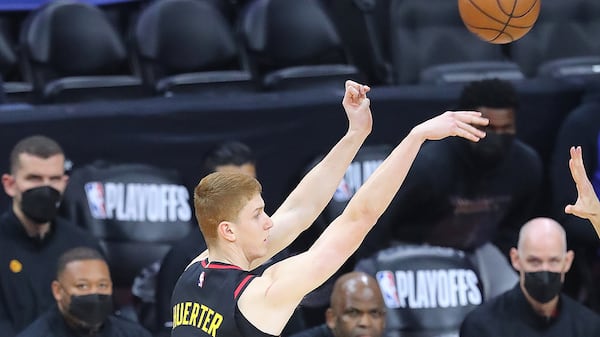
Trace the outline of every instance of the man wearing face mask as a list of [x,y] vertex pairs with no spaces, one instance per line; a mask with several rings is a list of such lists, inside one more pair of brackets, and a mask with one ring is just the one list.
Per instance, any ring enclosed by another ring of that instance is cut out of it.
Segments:
[[54,301],[49,286],[55,275],[54,267],[59,256],[69,249],[78,246],[87,246],[100,250],[99,242],[85,231],[66,221],[56,217],[58,208],[68,179],[64,171],[65,156],[60,146],[53,140],[44,136],[30,136],[17,143],[10,154],[10,173],[2,174],[2,183],[5,191],[12,199],[12,207],[0,217],[0,329],[2,336],[13,337],[52,305]]
[[560,292],[565,279],[565,275],[570,269],[574,256],[572,251],[567,251],[567,242],[565,232],[560,224],[550,218],[535,218],[526,223],[521,229],[517,248],[512,248],[510,253],[512,265],[520,273],[520,282],[514,288],[473,310],[464,320],[460,332],[460,337],[504,337],[511,336],[528,337],[532,336],[559,337],[581,337],[600,336],[600,316],[581,304]]
[[540,157],[534,149],[515,138],[516,130],[515,116],[519,105],[516,90],[510,82],[497,79],[487,79],[469,83],[463,88],[458,101],[458,109],[479,110],[489,121],[485,138],[476,144],[458,139],[446,139],[425,144],[415,161],[403,185],[384,217],[387,230],[375,227],[359,251],[359,258],[367,257],[382,248],[382,243],[393,244],[395,240],[416,244],[428,244],[462,250],[470,254],[484,281],[485,298],[490,298],[511,288],[518,279],[508,261],[508,251],[516,242],[519,226],[535,215],[543,174],[543,167]]
[[17,336],[19,337],[139,337],[151,337],[150,333],[137,324],[112,315],[112,282],[108,266],[102,255],[96,250],[85,247],[77,247],[66,252],[59,258],[56,273],[56,278],[51,285],[52,293],[57,305],[47,311]]

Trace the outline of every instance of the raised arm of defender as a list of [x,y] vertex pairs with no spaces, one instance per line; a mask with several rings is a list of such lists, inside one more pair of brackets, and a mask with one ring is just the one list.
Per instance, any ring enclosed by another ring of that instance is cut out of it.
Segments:
[[570,152],[571,157],[569,161],[569,167],[573,178],[575,182],[578,193],[578,197],[575,204],[565,206],[565,212],[583,218],[590,220],[598,236],[600,237],[600,203],[593,187],[587,176],[582,156],[582,150],[580,146],[576,147],[571,147]]

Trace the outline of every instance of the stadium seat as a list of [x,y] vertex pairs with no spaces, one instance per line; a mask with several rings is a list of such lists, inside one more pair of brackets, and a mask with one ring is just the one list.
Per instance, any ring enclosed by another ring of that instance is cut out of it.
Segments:
[[2,86],[4,97],[3,102],[10,103],[17,103],[15,102],[26,103],[31,102],[32,98],[32,84],[24,81],[16,81],[9,79],[14,72],[19,73],[19,64],[18,59],[14,45],[9,40],[3,31],[0,35],[0,73],[3,79]]
[[485,300],[484,283],[476,266],[465,252],[445,247],[425,245],[398,245],[380,251],[371,257],[358,262],[356,269],[373,275],[379,283],[387,309],[385,337],[451,337],[458,336],[461,323],[467,314]]
[[512,80],[518,80],[524,77],[518,66],[507,59],[501,46],[488,43],[481,40],[467,30],[460,18],[456,1],[438,0],[392,0],[390,4],[390,51],[395,84],[466,82],[482,78],[497,77]]
[[19,41],[25,66],[24,72],[26,79],[32,82],[37,101],[41,103],[68,102],[130,98],[143,96],[141,80],[133,75],[128,64],[128,53],[121,37],[102,11],[93,5],[73,0],[56,0],[48,3],[30,13],[22,27]]
[[192,227],[192,212],[187,188],[181,184],[181,179],[176,171],[139,163],[111,163],[103,161],[98,161],[87,165],[73,169],[64,197],[62,212],[65,217],[89,231],[99,239],[105,251],[111,272],[115,290],[119,296],[117,306],[126,306],[132,303],[131,290],[135,277],[145,268],[162,259],[173,243],[186,235]]
[[530,32],[519,40],[511,44],[511,57],[517,62],[528,77],[558,78],[575,80],[600,79],[600,41],[597,37],[600,33],[600,3],[595,0],[572,0],[568,1],[554,0],[544,0],[538,20]]
[[133,28],[132,37],[137,68],[142,75],[146,86],[156,93],[162,95],[190,92],[207,94],[247,92],[255,91],[255,84],[240,51],[230,23],[222,14],[220,9],[210,1],[190,0],[157,0],[142,10]]
[[303,88],[331,87],[336,88],[347,79],[361,80],[362,76],[359,71],[351,62],[331,18],[320,0],[256,0],[248,4],[240,14],[240,30],[245,49],[248,53],[251,69],[266,90],[285,90]]

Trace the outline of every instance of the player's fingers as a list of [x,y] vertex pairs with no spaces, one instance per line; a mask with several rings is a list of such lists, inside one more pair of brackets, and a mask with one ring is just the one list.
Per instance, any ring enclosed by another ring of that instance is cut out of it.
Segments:
[[477,140],[481,139],[479,138],[484,138],[486,134],[483,130],[481,130],[466,122],[460,121],[459,120],[457,124],[459,128],[460,129],[464,130],[468,133],[473,135],[478,138]]
[[564,210],[566,214],[573,214],[573,205],[572,205],[568,204],[570,205],[565,206],[565,210]]
[[354,81],[350,80],[346,80],[345,83],[345,88],[348,89],[350,87],[360,87],[360,84]]

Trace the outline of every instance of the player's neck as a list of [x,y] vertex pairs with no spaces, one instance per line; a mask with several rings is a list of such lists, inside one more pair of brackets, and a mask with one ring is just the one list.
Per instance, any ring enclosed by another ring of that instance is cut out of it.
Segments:
[[250,266],[250,263],[243,253],[237,251],[232,249],[209,249],[208,262],[217,262],[224,263],[236,266],[244,270],[249,270]]

